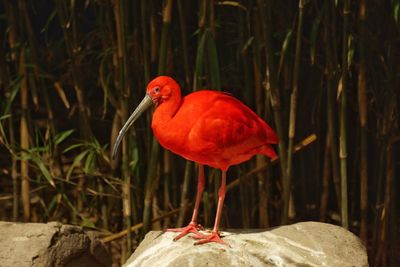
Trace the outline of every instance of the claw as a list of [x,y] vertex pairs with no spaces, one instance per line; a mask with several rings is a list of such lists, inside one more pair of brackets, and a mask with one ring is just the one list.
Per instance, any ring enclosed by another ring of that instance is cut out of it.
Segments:
[[202,234],[198,231],[205,229],[199,224],[198,224],[191,222],[190,224],[185,227],[179,228],[168,229],[165,231],[172,232],[179,232],[179,235],[178,235],[172,240],[176,241],[190,233],[193,233],[197,235],[201,235]]
[[212,231],[210,235],[207,235],[200,233],[193,236],[191,237],[195,239],[200,239],[199,241],[195,242],[194,246],[195,245],[199,245],[211,242],[213,242],[229,246],[230,248],[230,245],[226,243],[226,242],[222,240],[218,232],[216,232]]

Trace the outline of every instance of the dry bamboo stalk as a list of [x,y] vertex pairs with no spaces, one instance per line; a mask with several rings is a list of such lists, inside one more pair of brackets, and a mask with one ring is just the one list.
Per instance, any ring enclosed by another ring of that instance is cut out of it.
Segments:
[[[121,103],[120,108],[121,120],[125,122],[128,117],[128,98],[130,91],[127,82],[127,66],[126,41],[125,37],[126,33],[125,28],[125,17],[124,13],[125,7],[125,0],[116,0],[113,2],[117,39],[117,43],[118,75],[120,98]],[[125,138],[122,143],[122,203],[124,223],[126,229],[128,229],[126,242],[128,254],[132,251],[132,241],[130,229],[132,224],[131,189],[130,169],[129,166],[128,151],[129,138]]]
[[[22,109],[20,125],[20,143],[22,151],[22,155],[25,155],[27,153],[23,151],[29,150],[29,135],[27,123],[28,101],[28,85],[27,78],[28,80],[27,71],[25,65],[25,51],[23,48],[20,54],[19,68],[19,72],[22,77],[20,93],[21,99],[21,109]],[[23,209],[23,221],[30,221],[30,215],[31,211],[30,206],[30,194],[29,171],[28,160],[22,158],[20,164],[21,186],[21,193]]]
[[360,42],[359,46],[360,60],[358,78],[358,98],[361,140],[360,161],[360,212],[361,216],[360,221],[360,237],[365,246],[367,244],[368,237],[367,232],[368,195],[368,156],[367,127],[367,98],[366,89],[367,91],[365,52],[365,31],[366,9],[366,0],[361,0],[359,8],[359,34]]

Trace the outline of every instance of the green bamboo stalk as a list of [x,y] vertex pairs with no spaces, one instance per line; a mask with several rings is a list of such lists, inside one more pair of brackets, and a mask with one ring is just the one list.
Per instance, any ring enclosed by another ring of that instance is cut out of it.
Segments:
[[[159,149],[159,145],[154,135],[152,138],[151,151],[148,171],[146,179],[145,192],[145,196],[143,214],[143,230],[146,234],[151,228],[151,220],[152,200],[154,192],[155,187],[154,182],[158,179],[156,179],[158,164]],[[163,12],[163,23],[161,35],[160,52],[159,57],[158,74],[162,75],[166,73],[166,69],[168,46],[170,37],[169,36],[170,27],[172,16],[172,8],[173,0],[167,0],[164,7]]]
[[[291,188],[291,182],[293,174],[292,165],[293,147],[294,143],[296,115],[298,88],[299,73],[301,54],[301,41],[303,24],[304,10],[304,0],[299,0],[299,12],[297,29],[295,57],[293,79],[293,87],[291,95],[291,99],[289,123],[289,131],[288,136],[289,140],[287,154],[288,152],[287,160],[286,179],[283,184],[284,192],[284,202],[288,204],[290,200]],[[286,215],[284,215],[283,221],[287,220]]]
[[330,13],[331,2],[330,0],[326,0],[324,4],[325,13],[324,28],[324,42],[326,57],[326,67],[327,77],[326,86],[327,90],[326,94],[327,98],[327,124],[330,146],[331,144],[331,156],[330,156],[332,163],[332,174],[338,205],[340,207],[340,195],[341,190],[340,185],[339,158],[338,160],[339,151],[338,153],[337,136],[335,124],[336,118],[335,102],[336,102],[334,90],[334,82],[336,71],[334,63],[335,62],[334,57],[332,39],[331,35],[333,30],[332,27],[334,27]]
[[364,244],[367,245],[368,235],[367,235],[368,191],[368,156],[367,127],[367,97],[366,92],[367,88],[366,73],[366,63],[365,42],[366,38],[365,34],[365,24],[367,8],[365,0],[361,0],[359,8],[359,52],[360,58],[358,78],[358,100],[359,108],[360,130],[361,139],[360,158],[360,212],[361,216],[360,231],[360,237]]
[[[13,52],[11,54],[11,60],[17,64],[17,60],[16,53],[20,50],[15,48],[17,40],[17,28],[15,16],[14,9],[10,1],[5,1],[4,6],[7,17],[8,33],[9,46]],[[19,196],[18,163],[16,157],[12,156],[11,159],[12,160],[11,167],[11,173],[13,193],[13,209],[12,216],[14,222],[18,221],[19,213]],[[0,87],[8,88],[5,86],[11,84],[9,76],[10,76],[10,72],[7,68],[5,57],[6,59],[5,52],[2,45],[0,48]],[[10,113],[10,119],[8,124],[9,134],[9,139],[11,144],[16,144],[16,139],[13,121],[13,110],[9,108],[8,109],[3,111]],[[2,31],[0,33],[0,40],[4,40],[5,37]],[[7,95],[12,95],[10,91],[6,89]],[[8,106],[11,107],[11,103],[10,102]],[[16,153],[13,150],[12,153]]]
[[188,199],[188,193],[190,185],[190,179],[193,175],[192,168],[193,165],[191,161],[186,161],[185,170],[182,188],[180,189],[182,190],[180,202],[180,209],[177,221],[177,227],[181,227],[183,226],[185,222],[186,214],[188,207],[189,200]]
[[[163,177],[164,185],[163,189],[164,201],[163,206],[164,210],[168,210],[172,207],[171,198],[171,190],[172,174],[171,169],[173,165],[172,163],[171,154],[169,150],[164,150],[163,169]],[[170,218],[166,218],[165,222],[164,220],[164,224],[167,228],[170,224]]]
[[[253,70],[255,93],[255,99],[256,111],[258,115],[262,116],[262,114],[265,114],[265,97],[262,89],[261,64],[260,60],[261,58],[260,41],[261,43],[262,37],[261,30],[258,22],[260,18],[257,13],[253,15],[254,33],[255,38],[254,38],[252,46],[252,56]],[[261,173],[261,172],[257,174],[258,179],[259,209],[258,208],[259,216],[259,227],[265,227],[265,228],[269,226],[270,217],[268,212],[269,200],[269,196],[267,192],[268,181],[268,177],[266,177],[265,172]],[[251,218],[248,213],[248,207],[243,206],[252,206],[250,201],[242,202],[247,204],[242,205],[243,213],[249,215],[243,215],[243,218],[248,217],[246,223],[250,226]],[[256,161],[256,169],[268,163],[264,157],[257,154]],[[241,193],[243,190],[243,197],[247,197],[244,194],[245,190],[248,188],[245,183],[241,183]],[[254,196],[254,194],[250,194],[250,196]],[[241,182],[244,179],[240,179]],[[246,200],[249,198],[248,196]]]
[[[120,108],[121,118],[125,122],[128,117],[128,104],[129,86],[127,83],[127,72],[126,35],[125,13],[126,5],[124,0],[117,0],[114,4],[114,9],[115,23],[117,38],[117,51],[119,82],[120,100],[121,104]],[[131,188],[131,184],[129,162],[129,155],[128,151],[129,145],[129,138],[125,138],[122,143],[122,201],[124,224],[126,229],[128,229],[126,242],[128,256],[132,250],[132,238],[131,233],[129,230],[132,225]]]
[[342,226],[348,230],[349,225],[348,218],[348,205],[347,176],[347,101],[348,79],[348,49],[349,27],[350,5],[349,0],[344,0],[343,15],[343,31],[342,54],[342,73],[341,80],[342,86],[340,104],[340,136],[339,140],[340,144],[340,149],[339,153],[341,170],[341,214]]
[[159,59],[158,70],[158,74],[160,75],[164,75],[166,71],[167,57],[168,46],[170,38],[170,26],[172,18],[172,11],[173,1],[171,0],[166,0],[166,2],[163,11],[163,21],[161,35]]
[[[384,200],[383,205],[380,216],[380,226],[378,232],[377,248],[374,260],[374,264],[377,266],[387,266],[387,256],[389,244],[387,240],[391,238],[389,238],[389,223],[391,215],[390,212],[390,207],[392,204],[393,198],[392,194],[394,170],[393,163],[393,145],[391,141],[387,141],[385,148],[385,177],[384,196]],[[390,119],[385,119],[386,123],[390,123]],[[386,125],[384,127],[390,128],[390,126]]]
[[[88,111],[83,90],[83,86],[82,79],[80,72],[81,67],[77,59],[77,54],[79,50],[75,48],[78,46],[76,38],[77,38],[77,34],[76,30],[77,28],[74,14],[69,18],[68,8],[66,2],[61,0],[56,0],[56,6],[57,12],[65,41],[66,48],[68,56],[71,61],[70,68],[74,84],[74,88],[76,97],[78,103],[79,119],[79,126],[82,139],[87,140],[91,140],[93,136],[92,129],[91,131],[88,115]],[[74,9],[69,11],[73,13]],[[73,6],[70,8],[74,8]]]
[[149,82],[150,78],[150,54],[149,50],[148,31],[148,22],[147,24],[148,18],[148,13],[146,8],[148,1],[146,0],[142,0],[140,4],[141,6],[141,21],[142,39],[143,53],[144,81],[145,85]]
[[[282,184],[287,185],[287,180],[288,178],[286,174],[287,158],[287,147],[286,145],[282,115],[276,69],[274,59],[272,36],[272,30],[273,26],[271,14],[272,4],[270,0],[266,1],[262,0],[257,1],[262,22],[263,33],[266,46],[266,64],[267,62],[264,84],[266,90],[269,95],[269,97],[273,111],[276,131],[279,138],[279,155],[281,162]],[[288,219],[289,203],[288,199],[284,199],[281,223],[286,224]],[[290,194],[290,189],[286,187],[283,187],[283,196]]]
[[[18,222],[19,206],[19,201],[18,178],[17,161],[16,157],[12,156],[11,174],[13,187],[13,215],[12,217],[14,222]],[[10,114],[9,132],[10,134],[10,143],[13,144],[15,143],[14,128],[12,121],[13,116]]]
[[182,48],[183,59],[185,74],[185,81],[187,86],[191,85],[191,75],[189,63],[188,48],[186,30],[185,24],[186,26],[186,24],[184,16],[185,16],[185,12],[182,5],[182,1],[181,0],[177,0],[177,4],[179,19],[180,30],[181,34]]
[[326,221],[328,204],[329,196],[329,179],[331,172],[331,162],[330,155],[331,147],[329,134],[327,132],[325,144],[324,159],[323,171],[322,178],[322,190],[320,202],[320,221],[324,222]]

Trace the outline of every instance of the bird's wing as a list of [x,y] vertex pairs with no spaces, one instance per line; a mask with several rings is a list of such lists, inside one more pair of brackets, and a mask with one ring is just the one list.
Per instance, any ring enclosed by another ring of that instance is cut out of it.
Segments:
[[[254,112],[242,103],[229,95],[219,94],[209,106],[205,112],[199,117],[193,126],[188,136],[188,140],[194,149],[200,152],[211,152],[226,151],[231,148],[240,153],[241,150],[251,149],[258,146],[269,143],[275,143],[276,136],[266,123],[259,118]],[[269,135],[268,131],[272,132]]]

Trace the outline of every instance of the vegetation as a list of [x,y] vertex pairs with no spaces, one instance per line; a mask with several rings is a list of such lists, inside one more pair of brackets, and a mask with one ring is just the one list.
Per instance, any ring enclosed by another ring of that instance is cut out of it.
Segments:
[[[196,188],[196,166],[159,147],[151,132],[149,113],[138,121],[122,145],[122,152],[115,161],[110,158],[110,149],[121,126],[143,95],[147,81],[158,75],[171,75],[181,84],[184,94],[204,88],[227,91],[250,106],[276,130],[279,136],[279,160],[268,162],[263,156],[231,169],[228,174],[228,192],[222,217],[222,228],[262,228],[306,220],[316,220],[342,225],[361,237],[368,249],[371,266],[399,266],[399,175],[400,1],[299,0],[295,1],[247,0],[228,1],[206,0],[195,1],[171,0],[130,1],[126,0],[47,1],[43,0],[2,0],[0,4],[0,158],[0,220],[43,222],[55,220],[95,228],[104,232],[104,241],[109,242],[116,260],[123,262],[148,230],[182,225],[188,222]],[[208,167],[206,174],[208,178],[200,214],[202,224],[210,227],[215,213],[219,174]]]

